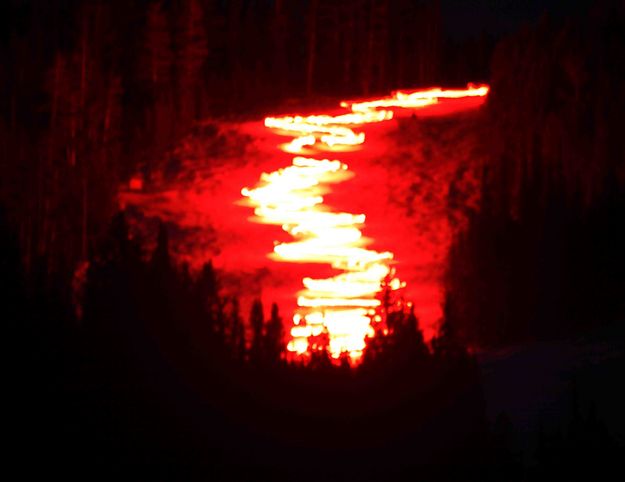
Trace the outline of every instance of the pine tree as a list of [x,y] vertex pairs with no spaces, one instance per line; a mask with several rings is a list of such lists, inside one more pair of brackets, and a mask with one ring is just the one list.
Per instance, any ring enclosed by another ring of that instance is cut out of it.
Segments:
[[270,363],[274,363],[280,360],[283,352],[284,352],[284,335],[283,322],[280,316],[277,304],[273,302],[271,309],[271,316],[267,323],[264,339],[264,350],[266,358]]
[[223,316],[222,303],[219,294],[219,288],[217,278],[211,260],[203,265],[194,286],[195,296],[199,311],[199,322],[203,325],[202,332],[205,332],[210,341],[219,345],[223,344]]
[[315,71],[317,62],[317,21],[319,0],[310,0],[309,5],[309,9],[307,13],[307,48],[305,84],[306,86],[306,94],[310,96],[313,92]]
[[251,361],[255,363],[259,363],[263,357],[263,338],[264,320],[263,307],[260,300],[255,300],[252,305],[250,315],[250,324],[252,331],[252,336],[250,354]]
[[209,261],[203,265],[197,281],[197,287],[198,295],[202,303],[204,310],[209,316],[213,317],[216,315],[217,307],[219,303],[219,298],[218,294],[219,288],[215,271],[213,267],[212,261]]
[[172,40],[172,31],[167,12],[162,1],[149,5],[145,37],[145,61],[141,66],[143,77],[149,87],[144,88],[151,94],[150,114],[148,116],[148,126],[149,132],[148,136],[156,151],[160,150],[174,135],[176,118],[174,114],[173,80],[174,54]]
[[432,342],[432,346],[434,350],[434,354],[440,357],[452,359],[462,358],[466,354],[466,350],[459,339],[456,327],[457,318],[454,316],[452,303],[449,296],[446,297],[443,313],[443,317],[438,334]]
[[408,356],[421,359],[425,358],[428,354],[428,349],[424,341],[423,334],[419,327],[419,322],[414,312],[414,306],[410,306],[410,310],[407,316],[405,316],[398,339],[399,345],[399,349],[405,352]]
[[230,347],[233,358],[239,361],[244,361],[246,356],[246,350],[245,329],[243,321],[240,315],[240,307],[238,298],[234,297],[231,302],[230,323]]
[[180,12],[177,45],[179,104],[180,121],[183,127],[199,118],[202,114],[200,110],[201,102],[200,93],[203,67],[208,57],[208,44],[206,27],[203,8],[198,0],[188,0]]

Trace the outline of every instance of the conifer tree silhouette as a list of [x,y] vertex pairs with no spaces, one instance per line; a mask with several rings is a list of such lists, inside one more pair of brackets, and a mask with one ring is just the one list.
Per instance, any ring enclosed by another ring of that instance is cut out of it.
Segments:
[[253,363],[260,363],[263,357],[263,345],[264,323],[263,307],[260,300],[255,300],[252,305],[249,320],[252,333],[250,352],[250,361]]
[[239,299],[235,295],[231,301],[229,326],[230,330],[230,347],[233,358],[238,361],[244,361],[246,357],[246,343],[244,322],[240,315],[240,310]]
[[264,338],[264,351],[267,361],[272,364],[276,363],[280,360],[284,350],[284,331],[282,318],[280,316],[278,307],[276,303],[273,303],[271,309],[271,316],[267,323]]

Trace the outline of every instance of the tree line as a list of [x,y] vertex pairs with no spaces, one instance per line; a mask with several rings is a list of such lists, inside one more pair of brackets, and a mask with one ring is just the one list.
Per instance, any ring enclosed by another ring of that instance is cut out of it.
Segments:
[[625,160],[623,143],[620,137],[625,81],[621,51],[625,46],[623,31],[625,14],[619,2],[602,2],[582,16],[560,19],[544,17],[534,26],[522,30],[499,45],[493,58],[491,89],[484,112],[480,148],[484,158],[480,182],[480,207],[470,212],[468,228],[458,234],[451,249],[447,280],[448,306],[459,335],[466,342],[484,347],[573,336],[624,320],[625,258],[621,247],[625,242]]
[[285,328],[275,304],[267,321],[260,300],[253,303],[248,318],[240,314],[237,300],[219,291],[219,275],[209,263],[196,276],[170,259],[166,229],[160,226],[156,249],[147,254],[138,240],[130,238],[123,214],[117,214],[92,260],[85,278],[81,321],[43,290],[33,293],[23,282],[23,272],[13,256],[18,250],[15,236],[2,224],[1,276],[10,345],[5,353],[13,363],[9,378],[11,419],[9,432],[22,473],[34,473],[43,466],[47,473],[63,473],[67,477],[190,479],[209,476],[240,480],[257,479],[260,473],[274,480],[358,478],[396,480],[418,477],[437,480],[549,480],[558,475],[609,471],[620,449],[595,413],[574,403],[570,423],[554,433],[551,428],[537,433],[536,453],[526,453],[516,444],[516,429],[504,413],[493,424],[487,420],[480,372],[475,358],[467,352],[447,317],[440,334],[430,345],[425,344],[414,312],[392,301],[386,304],[388,333],[371,339],[359,366],[331,362],[326,350],[315,351],[307,364],[289,362],[284,356]]

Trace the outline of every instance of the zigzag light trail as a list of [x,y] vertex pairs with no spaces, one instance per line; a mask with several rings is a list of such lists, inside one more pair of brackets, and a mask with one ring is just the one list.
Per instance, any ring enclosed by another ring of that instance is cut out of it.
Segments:
[[383,321],[377,313],[381,304],[379,294],[385,281],[394,291],[406,285],[395,274],[393,252],[372,250],[367,247],[371,242],[361,234],[367,217],[361,213],[333,212],[324,202],[324,194],[330,193],[330,186],[347,180],[354,174],[342,160],[321,158],[320,151],[337,153],[345,149],[363,149],[366,135],[357,128],[366,124],[384,122],[393,118],[395,109],[416,109],[434,104],[445,98],[484,97],[489,87],[468,85],[467,89],[445,90],[438,88],[409,92],[396,91],[389,97],[357,102],[342,102],[340,106],[350,111],[336,116],[324,115],[269,117],[265,118],[265,127],[294,138],[279,148],[294,155],[291,165],[263,175],[255,188],[242,188],[241,193],[254,210],[253,222],[277,225],[293,237],[293,242],[277,243],[269,257],[278,262],[319,263],[331,266],[339,274],[325,279],[302,278],[303,288],[298,294],[287,350],[298,355],[306,356],[315,350],[324,348],[321,336],[328,335],[327,350],[334,359],[346,351],[354,363],[361,357],[368,338],[375,335],[374,325]]

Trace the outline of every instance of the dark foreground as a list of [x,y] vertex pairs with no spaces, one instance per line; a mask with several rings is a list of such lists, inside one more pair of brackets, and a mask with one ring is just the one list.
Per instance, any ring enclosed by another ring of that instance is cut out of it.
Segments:
[[[307,366],[288,364],[281,360],[279,346],[281,322],[275,306],[269,320],[263,320],[263,311],[253,307],[248,322],[253,334],[245,344],[236,300],[221,298],[216,289],[219,280],[209,264],[197,278],[170,263],[165,232],[160,234],[158,247],[147,262],[138,255],[140,246],[129,240],[122,216],[115,219],[108,241],[87,272],[81,322],[44,295],[25,290],[16,265],[5,261],[3,288],[14,335],[8,351],[12,365],[10,382],[12,459],[24,476],[59,476],[66,479],[169,480],[541,480],[578,476],[600,476],[613,469],[623,448],[591,406],[579,404],[578,387],[573,384],[566,389],[570,403],[553,416],[557,422],[525,435],[535,441],[530,448],[517,445],[517,429],[505,412],[489,422],[480,368],[455,337],[452,324],[446,322],[431,348],[424,344],[415,316],[394,304],[388,308],[389,334],[370,344],[361,367],[334,366],[321,350]],[[621,353],[609,372],[622,373]]]

